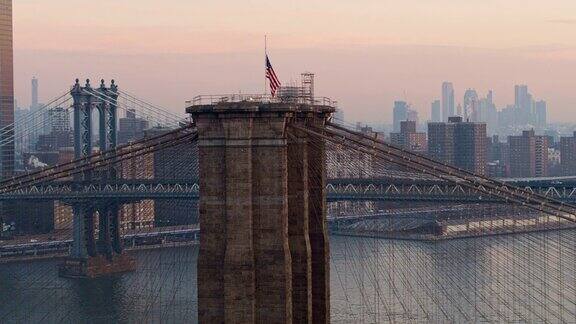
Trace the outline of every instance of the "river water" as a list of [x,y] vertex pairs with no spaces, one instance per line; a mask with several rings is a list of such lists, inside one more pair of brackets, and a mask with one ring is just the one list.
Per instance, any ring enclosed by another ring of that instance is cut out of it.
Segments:
[[[576,230],[485,237],[445,241],[433,243],[352,237],[331,237],[331,317],[333,323],[395,323],[534,322],[576,322]],[[5,264],[0,264],[0,323],[197,323],[196,278],[197,246],[134,251],[139,266],[136,272],[94,280],[75,280],[59,278],[57,274],[58,260],[48,260]]]

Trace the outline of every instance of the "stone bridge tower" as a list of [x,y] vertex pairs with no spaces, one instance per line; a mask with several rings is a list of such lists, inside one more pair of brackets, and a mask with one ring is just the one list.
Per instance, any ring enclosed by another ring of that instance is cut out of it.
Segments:
[[326,223],[325,177],[325,142],[319,139],[308,137],[289,126],[294,124],[322,126],[334,110],[332,106],[290,102],[259,102],[238,100],[238,102],[198,103],[187,108],[198,128],[199,136],[200,188],[200,216],[201,240],[198,264],[198,305],[199,323],[329,323],[329,253]]

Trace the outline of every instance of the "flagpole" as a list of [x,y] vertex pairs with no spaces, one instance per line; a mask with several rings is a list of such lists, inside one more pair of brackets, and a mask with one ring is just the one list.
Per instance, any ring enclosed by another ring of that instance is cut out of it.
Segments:
[[266,73],[267,55],[267,36],[265,33],[264,37],[264,41],[265,63],[265,67],[264,90],[263,94],[266,95],[267,91],[267,82]]

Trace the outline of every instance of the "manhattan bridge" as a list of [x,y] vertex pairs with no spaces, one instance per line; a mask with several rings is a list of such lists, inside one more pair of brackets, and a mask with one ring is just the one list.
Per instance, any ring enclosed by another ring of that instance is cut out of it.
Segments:
[[[336,103],[329,98],[300,95],[273,97],[247,94],[198,96],[186,104],[187,119],[124,91],[113,82],[95,87],[78,82],[42,108],[66,107],[73,113],[74,159],[5,178],[0,182],[0,201],[4,215],[24,205],[51,202],[55,213],[64,215],[67,230],[55,237],[0,241],[0,322],[64,322],[91,321],[236,323],[271,322],[318,323],[443,322],[572,322],[576,321],[576,178],[490,179],[394,146],[376,135],[362,132],[334,116]],[[132,110],[156,124],[158,130],[126,144],[117,145],[118,114]],[[184,209],[189,218],[174,225],[126,226],[145,215]],[[17,138],[13,125],[3,128],[0,145],[13,145]],[[45,126],[32,114],[22,117],[30,121],[20,135]],[[156,250],[136,244],[149,236],[160,241]],[[57,264],[41,261],[43,253],[57,256]],[[117,314],[116,306],[131,310],[125,318]],[[119,294],[109,296],[101,292],[111,288]],[[21,265],[13,260],[25,256],[27,261]],[[187,244],[182,238],[191,238],[197,244]],[[87,295],[72,295],[79,288]],[[26,269],[17,273],[16,264]]]

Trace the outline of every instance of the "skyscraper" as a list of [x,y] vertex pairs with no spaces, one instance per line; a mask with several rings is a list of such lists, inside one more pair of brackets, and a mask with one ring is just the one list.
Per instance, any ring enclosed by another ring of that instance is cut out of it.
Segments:
[[31,81],[31,98],[30,111],[32,114],[26,119],[25,123],[24,128],[28,128],[30,146],[35,148],[38,141],[40,135],[45,135],[50,134],[51,130],[48,120],[48,115],[47,111],[40,113],[35,113],[43,107],[39,102],[39,80],[34,76]]
[[515,106],[520,109],[527,109],[528,105],[528,87],[525,85],[515,85]]
[[454,91],[452,83],[448,82],[444,82],[442,85],[442,121],[447,122],[449,117],[456,115],[454,109],[455,107],[454,96]]
[[0,173],[1,179],[12,175],[14,168],[14,141],[10,140],[14,134],[14,99],[13,76],[13,39],[12,16],[12,0],[0,0],[0,129],[2,129],[0,136],[1,145],[0,146]]
[[518,118],[516,119],[522,124],[527,124],[531,123],[533,114],[532,107],[532,100],[531,96],[528,92],[528,87],[525,85],[515,85],[515,105]]
[[393,131],[395,132],[399,132],[400,130],[400,125],[401,121],[406,121],[408,118],[408,104],[404,101],[395,101],[394,103],[393,114]]
[[472,89],[467,89],[464,95],[464,102],[463,100],[464,108],[464,117],[463,115],[464,120],[475,121],[475,122],[480,121],[478,117],[478,103],[479,99],[476,90]]
[[24,151],[29,149],[29,144],[30,139],[29,134],[26,130],[26,125],[23,121],[26,115],[28,115],[29,111],[28,109],[22,109],[16,105],[15,116],[15,123],[14,127],[15,135],[15,144],[16,168],[18,169],[21,159],[22,154]]
[[536,126],[540,128],[542,128],[546,127],[547,121],[547,106],[546,101],[542,100],[535,102],[535,107],[534,105],[535,110],[535,114]]
[[442,120],[441,104],[440,100],[436,100],[431,103],[431,121],[434,122],[441,122]]
[[37,109],[38,109],[38,78],[37,80],[34,76],[33,79],[31,81],[31,110],[33,111]]
[[491,135],[495,133],[497,128],[498,120],[498,112],[495,105],[493,101],[493,94],[492,90],[489,90],[485,98],[480,98],[478,103],[477,118],[476,122],[485,122],[487,125],[487,132]]

